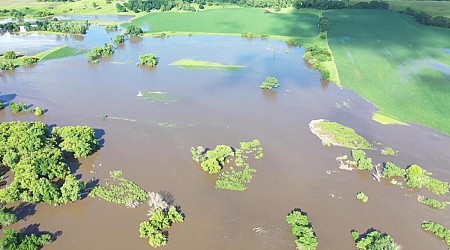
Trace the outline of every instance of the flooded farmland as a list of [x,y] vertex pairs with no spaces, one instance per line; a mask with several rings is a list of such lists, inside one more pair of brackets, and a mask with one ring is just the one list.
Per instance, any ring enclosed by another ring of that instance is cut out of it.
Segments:
[[[302,59],[305,50],[278,41],[222,36],[174,36],[162,39],[149,37],[131,40],[118,47],[113,57],[102,59],[98,65],[89,64],[84,55],[41,62],[37,65],[3,73],[0,78],[1,97],[21,101],[48,109],[44,116],[38,118],[30,114],[13,115],[7,110],[0,111],[0,120],[42,121],[51,125],[87,125],[95,128],[102,142],[102,148],[92,156],[71,164],[77,175],[86,181],[94,177],[102,183],[112,170],[123,169],[125,177],[131,179],[148,191],[168,191],[185,215],[185,222],[170,227],[167,249],[295,249],[294,238],[284,216],[296,207],[307,212],[319,242],[319,249],[354,249],[354,242],[350,234],[352,228],[364,233],[368,228],[376,228],[391,235],[405,249],[447,249],[441,241],[421,229],[421,222],[428,219],[448,224],[450,211],[433,210],[419,203],[416,196],[428,191],[407,191],[384,180],[380,183],[373,181],[368,172],[339,170],[336,157],[350,153],[350,149],[323,146],[318,138],[310,132],[308,125],[311,120],[323,118],[351,127],[379,148],[389,146],[400,152],[398,156],[382,156],[379,150],[367,151],[375,163],[391,161],[402,167],[412,164],[418,164],[434,173],[437,179],[450,181],[449,161],[450,137],[420,126],[386,126],[374,122],[371,117],[376,108],[353,92],[321,81],[319,72],[309,68]],[[139,223],[147,219],[147,205],[133,209],[88,197],[75,203],[56,207],[46,204],[31,205],[23,213],[23,218],[11,228],[58,232],[58,238],[43,249],[149,249],[148,241],[139,237]],[[238,147],[240,142],[260,139],[265,157],[251,165],[258,170],[245,192],[214,189],[215,177],[205,173],[191,157],[189,147],[200,145],[211,147],[222,144]],[[94,27],[83,37],[39,35],[35,36],[0,35],[0,54],[10,49],[33,53],[64,44],[89,49],[109,42],[117,33],[108,33],[99,27]],[[245,70],[234,72],[206,70],[185,70],[168,64],[185,58],[246,66]],[[177,100],[169,103],[151,102],[137,96],[140,91],[167,92]],[[156,69],[137,66],[139,54],[155,53],[161,58]],[[260,90],[259,85],[269,75],[279,79],[281,87],[274,91]],[[371,198],[363,204],[354,197],[361,190]],[[31,51],[24,44],[36,44]]]

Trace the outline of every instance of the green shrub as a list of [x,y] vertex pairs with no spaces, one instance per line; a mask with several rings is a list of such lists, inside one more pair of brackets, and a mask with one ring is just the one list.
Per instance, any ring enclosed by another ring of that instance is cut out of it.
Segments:
[[261,89],[267,89],[278,88],[280,85],[278,81],[275,77],[267,77],[263,83],[260,86]]
[[112,45],[108,44],[104,44],[104,46],[102,46],[94,47],[92,51],[87,54],[86,57],[87,57],[89,62],[94,63],[98,63],[98,59],[104,57],[109,56],[114,54],[114,48]]
[[134,208],[147,200],[148,196],[147,192],[134,182],[123,177],[123,172],[119,170],[110,172],[110,179],[107,179],[105,186],[97,186],[92,189],[89,196],[94,197],[98,197],[112,203],[121,204],[125,205],[130,208]]
[[317,249],[318,243],[317,239],[314,232],[310,222],[308,216],[300,211],[296,211],[294,210],[286,216],[286,220],[288,224],[290,224],[292,228],[292,232],[296,239],[295,244],[296,242],[297,249],[308,250],[313,250]]
[[127,27],[125,35],[126,33],[126,35],[139,36],[143,35],[143,32],[141,28],[134,25],[131,25]]
[[446,207],[450,204],[449,202],[441,202],[438,200],[430,198],[426,198],[422,196],[419,196],[418,199],[419,203],[420,201],[421,203],[434,208],[442,210],[447,208]]
[[141,238],[149,238],[149,244],[155,248],[165,246],[167,243],[167,236],[161,230],[171,227],[173,223],[185,221],[183,215],[179,212],[177,210],[173,205],[168,208],[164,209],[158,209],[154,211],[150,214],[149,221],[141,222],[139,230]]
[[0,208],[0,225],[3,226],[8,226],[13,224],[17,222],[17,218],[16,215],[5,210],[7,209],[4,208]]
[[144,54],[146,55],[141,55],[139,56],[140,60],[139,65],[146,65],[152,67],[156,67],[159,61],[159,59],[156,54]]
[[358,235],[360,234],[356,231],[352,231],[352,236],[355,240],[357,250],[399,250],[400,246],[394,242],[393,238],[387,234],[383,234],[380,232],[376,230],[376,231],[368,232],[364,234]]
[[68,152],[73,153],[76,158],[82,157],[86,157],[95,151],[99,146],[99,142],[95,138],[95,130],[87,126],[74,126],[58,127],[53,127],[52,134],[58,141],[60,147],[64,150]]
[[430,232],[434,234],[438,237],[442,239],[445,244],[447,244],[448,247],[450,247],[450,229],[446,229],[444,226],[434,222],[430,221],[424,221],[422,224],[422,228],[426,231]]
[[120,34],[116,36],[113,40],[113,42],[117,44],[121,44],[125,42],[125,36],[122,34]]
[[8,62],[4,63],[2,62],[0,69],[1,70],[13,70],[18,67],[20,67],[12,62]]
[[385,178],[400,177],[404,177],[406,173],[405,169],[400,168],[393,163],[391,162],[386,162],[383,171],[383,175]]
[[444,195],[449,192],[450,186],[450,184],[447,182],[441,181],[430,177],[426,183],[425,182],[425,187],[432,192],[437,195]]
[[406,180],[406,184],[410,187],[414,188],[419,189],[429,181],[429,175],[431,174],[421,168],[420,166],[414,164],[406,168],[406,174],[405,176]]
[[16,51],[6,51],[3,56],[5,59],[16,59],[17,57],[16,53],[14,52]]
[[9,108],[12,113],[18,113],[26,110],[26,106],[28,106],[23,102],[18,103],[20,104],[13,103],[15,102],[10,102],[9,104]]
[[35,234],[27,235],[18,232],[13,229],[7,229],[3,231],[4,237],[0,239],[0,249],[11,250],[37,250],[49,243],[50,243],[51,239],[51,234],[43,234],[37,237]]
[[243,170],[239,171],[235,171],[235,169],[231,167],[230,171],[226,171],[221,173],[218,180],[216,182],[216,188],[221,189],[225,189],[237,191],[242,191],[246,190],[247,186],[247,183],[251,182],[253,175],[256,171],[256,169],[251,168],[247,165]]
[[44,112],[40,107],[36,107],[34,113],[36,116],[40,116],[44,114]]
[[114,24],[115,25],[106,25],[105,30],[109,32],[113,32],[118,30],[118,26]]
[[24,66],[31,66],[29,65],[37,64],[39,60],[38,58],[34,57],[24,57],[23,62]]
[[362,192],[358,192],[356,196],[358,200],[360,200],[365,203],[368,201],[368,196],[364,193]]
[[385,155],[389,155],[393,156],[398,154],[398,151],[394,150],[393,148],[386,146],[386,147],[382,149],[381,154]]
[[372,170],[374,167],[372,163],[372,159],[366,157],[366,153],[364,151],[360,150],[352,150],[352,156],[355,161],[357,165],[357,168],[361,170]]
[[235,155],[233,150],[230,146],[224,145],[217,145],[215,149],[214,150],[210,150],[206,152],[206,160],[200,163],[203,169],[203,170],[209,172],[210,174],[217,173],[222,169],[223,165],[224,162],[227,157]]

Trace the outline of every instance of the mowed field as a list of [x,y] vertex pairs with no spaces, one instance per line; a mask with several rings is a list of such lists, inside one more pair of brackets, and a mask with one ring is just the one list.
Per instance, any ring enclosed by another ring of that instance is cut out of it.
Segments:
[[333,53],[342,85],[352,89],[376,105],[384,114],[398,119],[405,122],[422,124],[438,130],[450,136],[450,30],[420,25],[407,16],[381,10],[343,10],[326,12],[325,15],[330,19],[331,27],[328,33],[328,42]]
[[320,16],[306,12],[302,13],[297,12],[293,13],[265,13],[265,9],[235,8],[226,8],[196,12],[175,12],[153,13],[134,19],[131,24],[142,27],[152,33],[159,32],[192,32],[237,34],[245,32],[250,32],[261,35],[261,34],[283,36],[312,38],[316,38],[319,34],[318,21]]

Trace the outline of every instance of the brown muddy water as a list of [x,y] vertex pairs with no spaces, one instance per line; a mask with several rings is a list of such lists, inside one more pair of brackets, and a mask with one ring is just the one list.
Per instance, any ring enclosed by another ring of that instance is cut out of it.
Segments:
[[[19,120],[32,121],[40,119],[48,124],[67,125],[87,125],[98,129],[104,144],[98,152],[74,165],[76,171],[85,181],[95,177],[103,181],[111,170],[122,169],[126,177],[136,182],[148,191],[169,191],[186,216],[186,221],[170,227],[168,244],[165,249],[295,249],[294,238],[284,216],[296,207],[308,213],[319,241],[319,249],[355,249],[350,232],[353,228],[363,233],[372,227],[390,234],[405,249],[447,249],[440,240],[422,230],[420,225],[423,220],[434,220],[450,228],[450,212],[434,210],[418,203],[417,194],[431,195],[425,191],[409,191],[385,182],[374,182],[368,172],[338,170],[337,156],[350,153],[349,149],[325,146],[308,130],[310,120],[322,118],[339,122],[354,129],[369,140],[393,147],[401,153],[397,156],[382,156],[378,150],[368,152],[375,162],[392,161],[400,166],[416,163],[433,172],[439,179],[450,181],[449,161],[450,143],[449,137],[420,126],[384,126],[371,120],[371,113],[377,109],[351,91],[339,89],[333,84],[321,83],[319,73],[308,68],[302,60],[304,49],[287,47],[284,42],[221,36],[180,36],[162,39],[146,38],[127,42],[118,48],[113,56],[95,65],[88,64],[83,56],[41,62],[36,66],[3,73],[0,79],[1,100],[12,99],[47,108],[48,112],[41,118],[28,114],[12,115],[8,109],[0,112],[1,121]],[[27,207],[22,220],[11,228],[58,232],[58,239],[43,249],[150,249],[147,240],[139,238],[139,223],[147,219],[145,205],[133,209],[88,197],[76,203],[57,207],[42,204]],[[215,177],[204,172],[191,158],[189,150],[191,146],[213,147],[218,144],[237,146],[240,141],[247,141],[258,138],[264,147],[264,158],[253,165],[258,171],[245,192],[237,192],[214,189]],[[206,60],[247,66],[243,72],[191,71],[168,65],[182,58]],[[107,42],[116,35],[95,27],[82,40],[68,37],[66,42],[86,49]],[[150,102],[136,97],[138,91],[165,91],[177,98],[179,102],[167,104]],[[156,70],[136,66],[139,54],[155,53],[161,58]],[[259,85],[268,75],[279,78],[282,87],[273,92],[260,90]],[[369,195],[369,203],[363,204],[354,197],[359,190]],[[47,46],[47,40],[58,42],[55,36],[42,36],[42,50]],[[156,124],[165,122],[178,124],[181,128],[160,127]],[[349,100],[352,104],[351,108],[335,106]],[[103,114],[116,119],[102,120]]]

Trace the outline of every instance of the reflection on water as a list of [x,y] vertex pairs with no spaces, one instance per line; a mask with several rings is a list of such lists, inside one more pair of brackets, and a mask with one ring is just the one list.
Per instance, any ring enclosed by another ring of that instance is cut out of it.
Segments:
[[[165,249],[293,249],[295,245],[290,228],[285,221],[286,214],[296,207],[308,213],[318,237],[320,249],[354,249],[350,229],[364,230],[374,227],[390,234],[406,249],[444,249],[442,242],[421,232],[420,223],[424,220],[435,220],[445,223],[450,211],[433,211],[416,202],[416,192],[409,192],[385,182],[379,183],[372,181],[369,173],[340,171],[335,157],[349,153],[348,149],[322,146],[320,140],[309,131],[308,124],[311,120],[321,118],[332,120],[351,127],[371,141],[380,142],[400,151],[400,156],[383,156],[376,150],[367,153],[376,163],[390,160],[403,167],[412,163],[421,164],[444,180],[450,181],[450,173],[446,170],[450,140],[445,136],[431,136],[436,132],[420,127],[383,126],[371,120],[371,113],[377,109],[349,90],[342,90],[332,84],[323,86],[319,73],[307,67],[302,59],[303,48],[292,48],[278,41],[219,36],[175,36],[164,39],[143,38],[137,43],[128,42],[109,59],[102,59],[99,65],[88,64],[83,56],[41,62],[34,67],[4,73],[0,79],[1,95],[14,94],[14,102],[22,101],[49,109],[43,118],[47,124],[70,125],[81,124],[104,130],[104,147],[90,158],[80,160],[78,172],[85,181],[94,177],[104,181],[110,170],[123,169],[125,175],[149,191],[170,191],[186,215],[186,221],[171,228],[169,241]],[[146,206],[130,209],[89,198],[60,208],[39,203],[33,216],[12,226],[15,230],[34,223],[40,223],[40,229],[52,232],[63,231],[62,235],[45,249],[148,249],[148,242],[138,236],[139,223],[146,219]],[[213,147],[218,144],[237,146],[240,141],[259,139],[264,147],[264,158],[253,165],[258,171],[245,193],[214,189],[215,178],[202,171],[191,158],[189,147],[199,145]],[[237,72],[183,70],[168,64],[184,58],[247,66],[246,70]],[[108,42],[114,35],[94,27],[81,41],[70,38],[59,40],[54,36],[42,36],[39,45],[71,43],[88,48]],[[161,91],[177,98],[177,103],[151,103],[135,96],[138,91]],[[137,66],[139,54],[154,53],[161,58],[155,70]],[[10,50],[26,42],[32,43],[35,36],[1,36],[0,43],[9,38]],[[259,85],[268,76],[278,77],[281,87],[274,92],[260,90]],[[33,115],[13,116],[7,111],[0,111],[0,120],[37,120]],[[358,191],[364,191],[370,198],[369,203],[363,204],[354,197]],[[336,109],[336,104],[351,99],[352,107]],[[190,124],[177,129],[154,124]],[[103,119],[104,114],[119,119]]]

